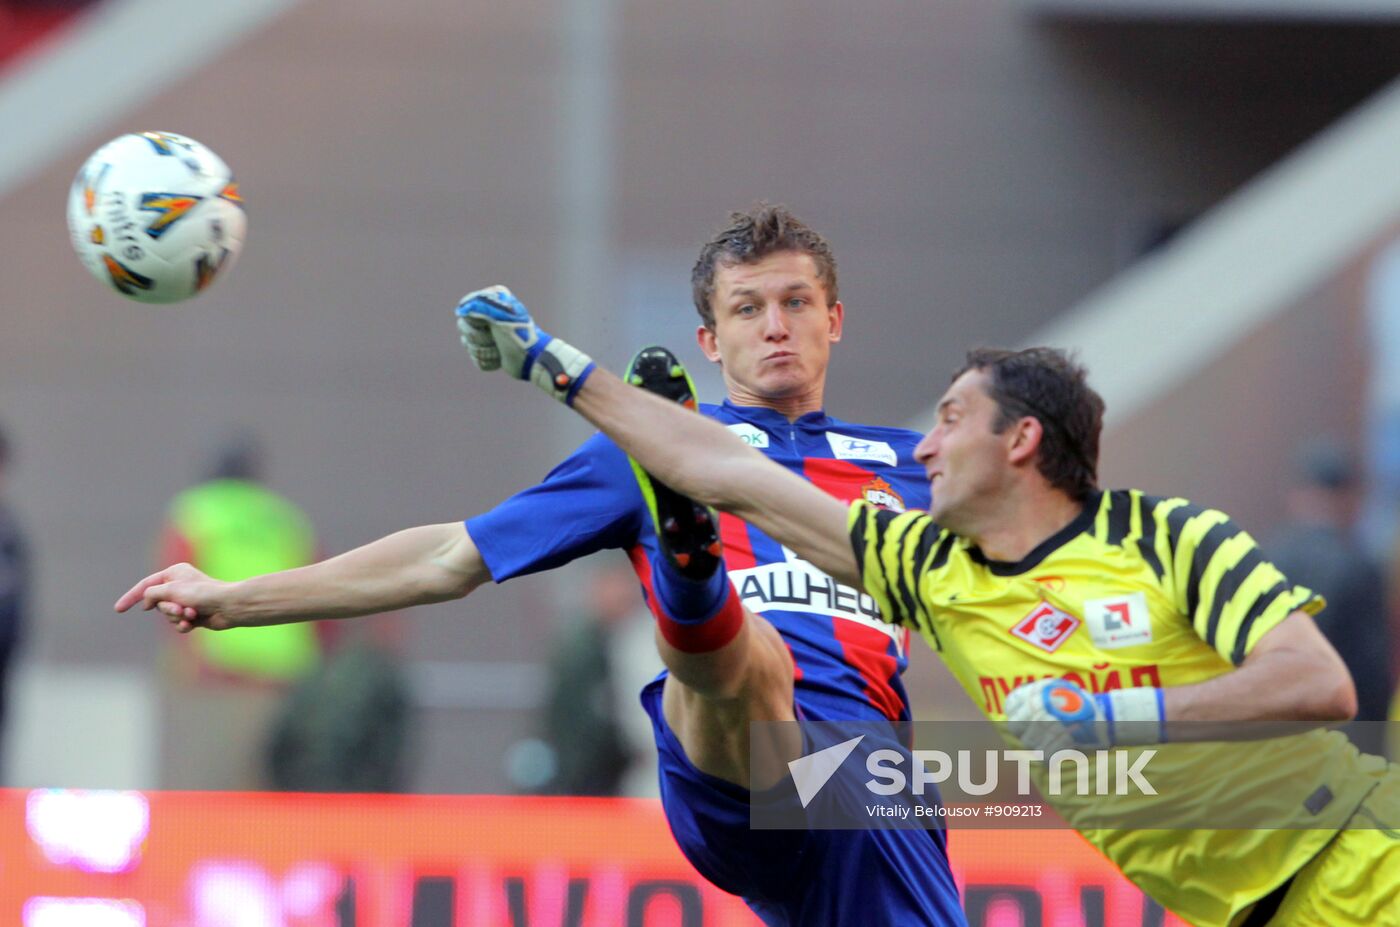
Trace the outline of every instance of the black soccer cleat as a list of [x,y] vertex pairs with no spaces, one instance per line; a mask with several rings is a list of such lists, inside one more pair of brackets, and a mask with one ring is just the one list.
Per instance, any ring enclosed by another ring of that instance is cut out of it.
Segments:
[[[670,563],[686,578],[698,581],[707,579],[717,569],[722,557],[717,513],[710,507],[700,504],[677,492],[654,478],[629,456],[629,461],[647,506],[660,547]],[[698,409],[693,382],[681,362],[666,348],[652,345],[639,351],[630,362],[624,376],[626,382],[694,410]]]

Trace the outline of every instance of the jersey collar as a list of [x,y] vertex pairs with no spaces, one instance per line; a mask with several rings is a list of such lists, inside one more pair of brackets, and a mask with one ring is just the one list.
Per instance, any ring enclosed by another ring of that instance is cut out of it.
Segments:
[[806,413],[790,423],[785,415],[767,407],[739,405],[725,397],[720,407],[742,421],[770,430],[795,426],[807,429],[821,429],[829,426],[832,421],[823,410]]
[[969,557],[975,562],[985,566],[995,575],[1009,576],[1022,574],[1036,567],[1052,553],[1092,527],[1102,504],[1103,491],[1095,491],[1086,500],[1082,512],[1061,529],[1043,541],[1019,561],[1013,562],[993,560],[986,557],[978,547],[972,545],[968,550]]

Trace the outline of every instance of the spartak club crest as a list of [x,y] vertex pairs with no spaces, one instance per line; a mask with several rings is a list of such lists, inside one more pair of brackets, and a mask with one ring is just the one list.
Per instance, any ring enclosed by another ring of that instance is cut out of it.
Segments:
[[1048,652],[1055,652],[1080,624],[1079,619],[1045,602],[1041,602],[1035,609],[1009,630],[1011,634]]

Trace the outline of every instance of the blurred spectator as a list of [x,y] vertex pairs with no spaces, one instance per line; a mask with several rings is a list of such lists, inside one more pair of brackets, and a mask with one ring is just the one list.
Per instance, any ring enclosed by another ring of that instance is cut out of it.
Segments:
[[543,791],[555,794],[602,796],[616,795],[633,756],[619,718],[617,685],[611,657],[615,635],[642,607],[635,574],[626,564],[610,564],[598,568],[590,577],[587,595],[580,611],[567,619],[557,634],[550,663],[549,687],[544,707],[544,740],[553,752],[553,776],[543,785]]
[[643,600],[638,595],[631,614],[618,622],[610,635],[609,651],[616,702],[615,712],[624,744],[632,759],[619,786],[620,795],[659,798],[658,755],[655,746],[655,736],[649,715],[640,707],[638,693],[664,669],[656,644],[656,621]]
[[[237,435],[220,450],[206,481],[179,494],[171,503],[162,542],[161,566],[186,560],[217,580],[232,581],[309,564],[315,558],[315,537],[308,518],[294,504],[262,485],[262,450],[250,435]],[[298,678],[313,668],[318,660],[318,643],[313,626],[300,624],[191,635],[190,639],[205,668],[217,674],[281,683]]]
[[[5,433],[0,429],[0,745],[2,745],[5,728],[7,684],[14,656],[23,637],[30,577],[28,549],[24,533],[8,506],[3,501],[5,480],[10,462],[10,447]],[[0,756],[0,772],[4,769],[3,756]]]
[[1318,441],[1302,448],[1297,458],[1295,480],[1286,497],[1287,521],[1269,547],[1272,560],[1291,581],[1310,587],[1327,599],[1327,608],[1316,618],[1318,626],[1344,660],[1354,679],[1358,698],[1357,722],[1345,730],[1364,752],[1384,754],[1383,722],[1386,718],[1391,689],[1389,661],[1390,646],[1383,571],[1355,539],[1354,527],[1360,490],[1356,463],[1342,446],[1330,441]]
[[[290,624],[218,632],[198,631],[181,639],[188,644],[175,678],[176,691],[167,707],[168,731],[173,741],[165,755],[168,788],[256,788],[265,784],[267,749],[273,717],[289,686],[314,671],[321,657],[316,624]],[[220,448],[206,480],[174,497],[160,543],[160,567],[186,560],[216,579],[231,581],[305,565],[315,560],[316,544],[310,522],[297,506],[261,484],[262,447],[250,435],[237,435]]]
[[398,627],[397,616],[379,616],[357,623],[324,662],[289,693],[273,732],[270,751],[270,786],[280,791],[384,793],[406,791],[405,749],[410,720],[410,700],[407,682],[397,655],[396,638]]
[[1366,406],[1366,461],[1369,474],[1368,493],[1359,517],[1361,539],[1374,558],[1382,562],[1396,549],[1400,517],[1400,239],[1395,239],[1381,249],[1373,259],[1365,281],[1365,341],[1369,354]]

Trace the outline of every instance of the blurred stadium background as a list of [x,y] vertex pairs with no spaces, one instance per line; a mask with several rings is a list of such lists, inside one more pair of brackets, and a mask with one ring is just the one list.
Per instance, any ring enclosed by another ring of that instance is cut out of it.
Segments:
[[[254,427],[268,449],[269,483],[306,509],[327,552],[339,552],[405,526],[471,516],[540,477],[587,432],[574,418],[503,380],[474,374],[458,344],[449,311],[464,290],[506,282],[557,331],[619,365],[643,342],[665,341],[699,368],[687,276],[697,248],[729,211],[762,199],[785,203],[834,242],[849,321],[831,371],[827,409],[844,419],[920,423],[968,346],[1046,342],[1080,349],[1110,405],[1102,481],[1191,496],[1228,509],[1257,535],[1278,527],[1298,443],[1328,433],[1368,463],[1373,479],[1367,538],[1378,553],[1392,541],[1399,452],[1384,440],[1400,419],[1397,232],[1400,215],[1400,3],[1387,0],[804,0],[703,3],[268,0],[191,4],[170,0],[8,1],[0,5],[0,417],[16,448],[6,493],[33,536],[37,581],[28,643],[14,685],[2,781],[17,788],[142,789],[190,787],[171,771],[200,741],[171,743],[161,678],[169,631],[155,618],[111,613],[110,602],[147,571],[168,499],[197,478],[213,445],[234,426]],[[573,569],[492,589],[404,618],[396,628],[415,707],[409,791],[436,794],[519,792],[506,758],[538,728],[552,628],[585,579]],[[69,251],[62,207],[75,167],[105,139],[152,128],[201,139],[234,167],[249,207],[250,237],[238,267],[200,300],[174,308],[131,305],[97,287]],[[971,707],[921,647],[907,676],[918,718],[971,718]],[[36,837],[1,817],[0,880]],[[410,924],[385,889],[355,923]],[[664,879],[691,878],[656,829]],[[225,923],[151,909],[149,923]],[[9,792],[0,814],[23,818],[25,793]],[[548,854],[565,871],[582,849]],[[992,904],[982,922],[1017,924]],[[701,383],[704,399],[722,395],[713,374]]]

